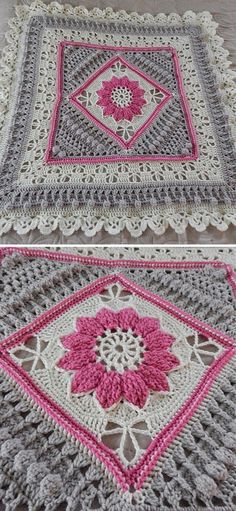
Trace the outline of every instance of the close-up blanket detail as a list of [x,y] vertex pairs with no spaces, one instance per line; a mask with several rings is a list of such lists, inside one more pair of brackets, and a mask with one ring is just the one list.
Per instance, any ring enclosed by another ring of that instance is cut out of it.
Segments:
[[225,231],[230,224],[236,224],[236,174],[235,127],[236,111],[234,71],[230,69],[227,50],[223,49],[223,39],[216,34],[217,24],[209,12],[177,14],[140,15],[123,11],[115,12],[110,8],[88,10],[83,7],[64,6],[54,2],[48,5],[36,0],[30,5],[16,6],[16,17],[9,22],[8,43],[2,57],[2,76],[0,80],[2,133],[0,173],[1,179],[0,202],[0,235],[13,228],[21,235],[38,228],[41,233],[48,235],[58,227],[66,237],[81,230],[89,237],[104,229],[111,235],[118,234],[126,228],[133,237],[139,237],[148,227],[156,234],[163,234],[169,226],[178,233],[183,233],[189,225],[202,232],[210,225]]
[[109,260],[45,250],[2,248],[1,252],[0,365],[1,412],[0,419],[0,498],[6,509],[53,510],[155,511],[159,509],[177,511],[229,511],[235,509],[236,430],[235,426],[236,342],[236,276],[231,265],[218,261],[187,261]]

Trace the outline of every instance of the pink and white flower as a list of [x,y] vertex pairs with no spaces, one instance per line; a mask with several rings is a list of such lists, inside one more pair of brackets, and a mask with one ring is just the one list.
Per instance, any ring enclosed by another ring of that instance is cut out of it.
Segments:
[[76,331],[66,336],[61,339],[63,345],[68,351],[59,361],[57,365],[60,369],[75,372],[72,379],[71,388],[72,393],[81,394],[95,392],[97,399],[103,408],[107,409],[119,402],[122,398],[140,408],[144,407],[150,391],[165,392],[170,390],[166,373],[174,369],[179,365],[179,361],[175,355],[168,351],[175,339],[160,328],[160,324],[157,319],[149,317],[140,317],[138,313],[131,308],[126,308],[117,313],[105,308],[99,311],[95,317],[82,317],[77,320]]
[[101,89],[96,92],[99,97],[97,102],[103,109],[103,116],[112,116],[116,121],[120,121],[124,119],[131,121],[134,116],[142,114],[142,108],[146,101],[143,96],[145,92],[139,85],[139,81],[131,80],[126,76],[121,78],[114,77],[109,81],[103,81]]

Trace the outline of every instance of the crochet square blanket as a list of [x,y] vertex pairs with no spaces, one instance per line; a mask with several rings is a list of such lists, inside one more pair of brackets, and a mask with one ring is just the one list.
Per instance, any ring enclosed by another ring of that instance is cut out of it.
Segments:
[[94,509],[107,511],[214,510],[228,511],[235,508],[236,442],[235,414],[236,354],[236,304],[235,297],[236,277],[231,266],[218,261],[184,262],[107,260],[48,251],[6,248],[1,250],[1,281],[4,285],[1,295],[0,387],[1,393],[0,497],[9,509],[14,510],[25,504],[29,510],[47,510],[86,511]]
[[211,224],[223,230],[236,221],[235,211],[236,191],[235,121],[236,111],[234,72],[229,69],[228,52],[222,48],[223,40],[215,34],[217,26],[209,12],[195,14],[189,11],[182,16],[175,14],[155,16],[95,9],[89,12],[86,8],[60,5],[54,2],[48,6],[37,0],[29,6],[17,6],[15,19],[11,21],[8,42],[2,61],[3,71],[1,80],[3,133],[1,155],[0,234],[13,227],[20,235],[38,227],[42,233],[48,234],[58,226],[66,236],[81,228],[90,237],[103,228],[111,234],[117,234],[126,227],[133,236],[140,236],[147,227],[161,235],[169,225],[179,233],[183,232],[188,224],[201,231]]

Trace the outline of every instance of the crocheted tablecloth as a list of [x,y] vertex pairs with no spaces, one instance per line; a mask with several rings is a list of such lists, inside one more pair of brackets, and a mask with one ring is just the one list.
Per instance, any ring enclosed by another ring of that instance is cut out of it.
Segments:
[[95,9],[89,12],[84,8],[59,5],[55,2],[47,6],[38,0],[29,6],[18,6],[16,10],[17,17],[10,23],[9,43],[3,56],[3,75],[1,79],[3,132],[1,178],[2,183],[0,229],[3,234],[13,227],[22,234],[38,227],[43,234],[50,234],[58,225],[66,236],[81,229],[90,237],[103,228],[115,235],[126,227],[133,236],[140,236],[147,226],[159,235],[170,225],[180,234],[189,223],[199,231],[211,224],[223,230],[231,223],[235,223],[235,143],[235,73],[229,69],[228,52],[222,48],[223,41],[216,33],[216,24],[209,13],[186,12],[182,17],[176,14],[151,16]]
[[1,320],[0,335],[1,399],[0,498],[7,508],[13,510],[25,505],[27,509],[64,510],[71,511],[96,509],[109,511],[204,510],[229,511],[235,509],[236,496],[235,485],[236,456],[235,399],[236,309],[235,296],[236,276],[231,266],[218,260],[198,261],[110,260],[51,251],[1,248]]

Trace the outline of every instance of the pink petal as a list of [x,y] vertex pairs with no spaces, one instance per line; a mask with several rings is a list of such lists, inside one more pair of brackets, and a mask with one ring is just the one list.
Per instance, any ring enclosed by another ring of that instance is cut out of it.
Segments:
[[115,120],[118,121],[122,120],[124,117],[123,113],[123,109],[118,107],[115,107],[114,115],[113,115]]
[[100,98],[97,102],[96,104],[102,107],[105,107],[107,103],[107,99],[103,98]]
[[101,98],[109,98],[110,94],[111,93],[109,93],[103,89],[102,89],[98,91],[97,90],[97,95]]
[[70,349],[83,348],[87,348],[91,347],[95,345],[96,340],[93,336],[89,335],[81,334],[74,332],[70,334],[62,337],[61,340],[62,343],[65,348]]
[[99,363],[92,363],[86,366],[85,366],[78,370],[73,378],[71,388],[72,393],[79,393],[90,392],[96,388],[100,381],[105,370],[103,365]]
[[95,362],[96,360],[96,355],[94,351],[92,350],[87,349],[83,350],[77,351],[72,351],[68,352],[65,356],[61,358],[57,364],[57,366],[63,369],[68,370],[75,370],[79,369],[84,366],[89,364],[91,362]]
[[102,96],[97,102],[98,105],[106,107],[109,102],[110,101],[109,96]]
[[105,107],[103,113],[105,115],[112,115],[116,109],[115,105],[113,104],[108,104],[110,105],[105,105]]
[[122,381],[123,395],[127,401],[140,408],[141,408],[145,405],[148,395],[148,388],[145,382],[137,372],[127,370],[122,375]]
[[177,358],[174,354],[167,352],[149,351],[144,353],[144,361],[148,364],[150,364],[158,368],[159,370],[167,372],[170,371],[180,364],[179,360]]
[[160,330],[158,331],[154,331],[144,336],[144,341],[147,347],[150,349],[158,351],[162,351],[169,348],[173,343],[176,340],[172,336]]
[[104,332],[102,327],[96,319],[92,317],[82,317],[77,320],[76,326],[77,330],[78,333],[87,335],[96,336],[100,335]]
[[110,84],[112,85],[112,89],[113,88],[120,85],[120,79],[114,76],[113,77],[110,82]]
[[160,330],[160,324],[159,320],[152,318],[146,317],[144,317],[140,319],[139,320],[135,327],[135,333],[144,337],[151,332]]
[[130,108],[134,114],[138,115],[142,112],[141,111],[140,107],[135,104],[131,104],[130,107]]
[[96,396],[98,400],[103,408],[109,408],[120,400],[122,388],[121,390],[121,378],[118,372],[112,371],[104,373],[101,381],[96,390]]
[[118,326],[118,315],[114,312],[111,310],[104,308],[97,313],[96,318],[103,327],[105,329],[116,329]]
[[169,386],[168,381],[166,376],[163,372],[156,368],[155,367],[144,364],[142,364],[139,368],[139,373],[149,388],[153,390],[160,391],[167,391],[169,390]]
[[128,87],[131,91],[132,89],[132,82],[130,82],[130,80],[126,77],[124,77],[120,79],[120,84],[118,84],[122,87]]
[[127,120],[131,121],[133,117],[133,114],[129,107],[125,108],[127,109],[123,109],[125,110],[124,114],[124,118]]
[[139,90],[135,90],[134,94],[136,99],[143,97],[143,96],[145,92],[145,90],[140,88],[137,89]]
[[136,89],[141,90],[143,90],[139,88],[139,82],[137,81],[132,81],[130,84],[130,86],[131,90],[135,91]]
[[130,308],[124,308],[126,309],[122,309],[118,314],[118,319],[120,328],[124,330],[128,330],[130,327],[133,331],[135,327],[135,326],[139,320],[139,316],[134,309]]
[[113,83],[111,82],[113,81],[108,81],[104,80],[106,81],[102,81],[103,90],[107,91],[105,92],[110,92],[114,87]]
[[127,113],[128,114],[130,111],[130,109],[128,105],[127,107],[123,107],[123,112],[125,117]]
[[145,103],[146,105],[146,101],[143,99],[137,99],[136,98],[135,103],[137,106],[142,107]]

